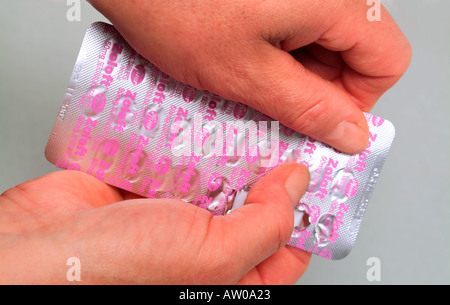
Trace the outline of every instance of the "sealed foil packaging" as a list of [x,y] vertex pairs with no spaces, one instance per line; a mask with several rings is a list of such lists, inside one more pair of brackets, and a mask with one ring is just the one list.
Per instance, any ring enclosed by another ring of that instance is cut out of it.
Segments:
[[47,159],[60,168],[83,171],[109,184],[149,198],[177,198],[206,209],[214,215],[224,215],[241,206],[253,184],[274,167],[285,162],[299,162],[310,168],[311,179],[309,189],[295,209],[295,223],[289,245],[293,246],[329,259],[341,259],[347,255],[355,242],[367,205],[394,137],[394,127],[389,121],[370,114],[365,114],[371,131],[368,147],[358,155],[347,155],[275,122],[265,115],[239,103],[225,99],[206,91],[201,91],[172,79],[134,51],[111,25],[99,21],[88,28],[45,152]]

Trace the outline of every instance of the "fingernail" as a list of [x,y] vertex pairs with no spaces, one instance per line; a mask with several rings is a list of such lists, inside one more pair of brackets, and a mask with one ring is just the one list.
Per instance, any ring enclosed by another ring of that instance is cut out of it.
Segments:
[[309,186],[309,170],[305,167],[301,165],[297,164],[290,174],[286,180],[285,184],[285,188],[291,199],[294,208],[299,202],[306,192]]
[[354,123],[344,121],[339,124],[329,133],[323,138],[323,141],[332,146],[345,153],[351,154],[355,154],[363,150],[367,147],[369,135],[363,128]]

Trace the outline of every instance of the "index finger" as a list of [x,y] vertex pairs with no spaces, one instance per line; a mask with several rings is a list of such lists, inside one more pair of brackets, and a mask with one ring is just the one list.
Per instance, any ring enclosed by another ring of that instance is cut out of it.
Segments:
[[[353,97],[357,105],[364,111],[369,111],[375,104],[382,94],[394,85],[405,72],[411,60],[412,52],[409,42],[387,10],[380,4],[380,20],[369,21],[366,13],[367,5],[364,10],[357,7],[350,9],[336,24],[323,34],[316,43],[328,49],[340,52],[342,58],[347,65],[342,71],[341,76],[333,81]],[[352,12],[355,8],[359,12]],[[363,19],[358,22],[354,19]],[[355,21],[358,26],[354,27]]]

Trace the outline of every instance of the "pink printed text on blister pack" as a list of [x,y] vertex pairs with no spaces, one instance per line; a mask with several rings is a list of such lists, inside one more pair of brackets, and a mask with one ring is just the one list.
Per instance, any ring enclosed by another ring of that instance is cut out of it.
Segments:
[[46,149],[46,158],[58,167],[86,172],[107,183],[149,198],[177,198],[208,210],[214,215],[225,215],[242,205],[253,184],[278,164],[286,162],[298,162],[308,167],[311,174],[310,188],[296,207],[296,222],[289,245],[293,246],[329,259],[344,258],[352,248],[370,197],[394,136],[394,130],[391,122],[366,113],[370,129],[370,141],[366,149],[358,155],[350,156],[273,121],[267,116],[245,105],[225,99],[210,92],[201,91],[173,79],[135,52],[111,25],[95,22],[87,31],[65,96]]

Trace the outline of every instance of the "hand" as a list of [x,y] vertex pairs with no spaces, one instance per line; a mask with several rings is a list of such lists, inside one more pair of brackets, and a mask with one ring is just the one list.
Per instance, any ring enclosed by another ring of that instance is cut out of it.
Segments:
[[205,89],[232,100],[246,104],[264,113],[297,131],[326,143],[345,153],[358,153],[366,147],[368,142],[368,127],[362,111],[369,111],[384,92],[396,83],[408,67],[411,57],[411,49],[409,43],[387,11],[382,6],[381,21],[369,22],[366,17],[369,6],[362,0],[308,1],[250,0],[205,1],[187,0],[182,1],[150,0],[124,1],[120,0],[90,0],[92,4],[112,22],[134,49],[165,72],[180,81],[201,89]]
[[299,164],[284,164],[271,171],[252,188],[247,198],[245,205],[224,216],[213,216],[208,212],[184,201],[164,199],[145,199],[109,186],[89,175],[74,171],[59,171],[20,185],[7,191],[0,196],[0,282],[18,284],[69,284],[66,274],[70,266],[65,265],[69,257],[78,257],[81,265],[81,283],[88,284],[264,284],[284,284],[295,283],[305,270],[310,258],[310,254],[286,245],[292,232],[293,224],[293,209],[307,189],[309,181],[309,171]]

